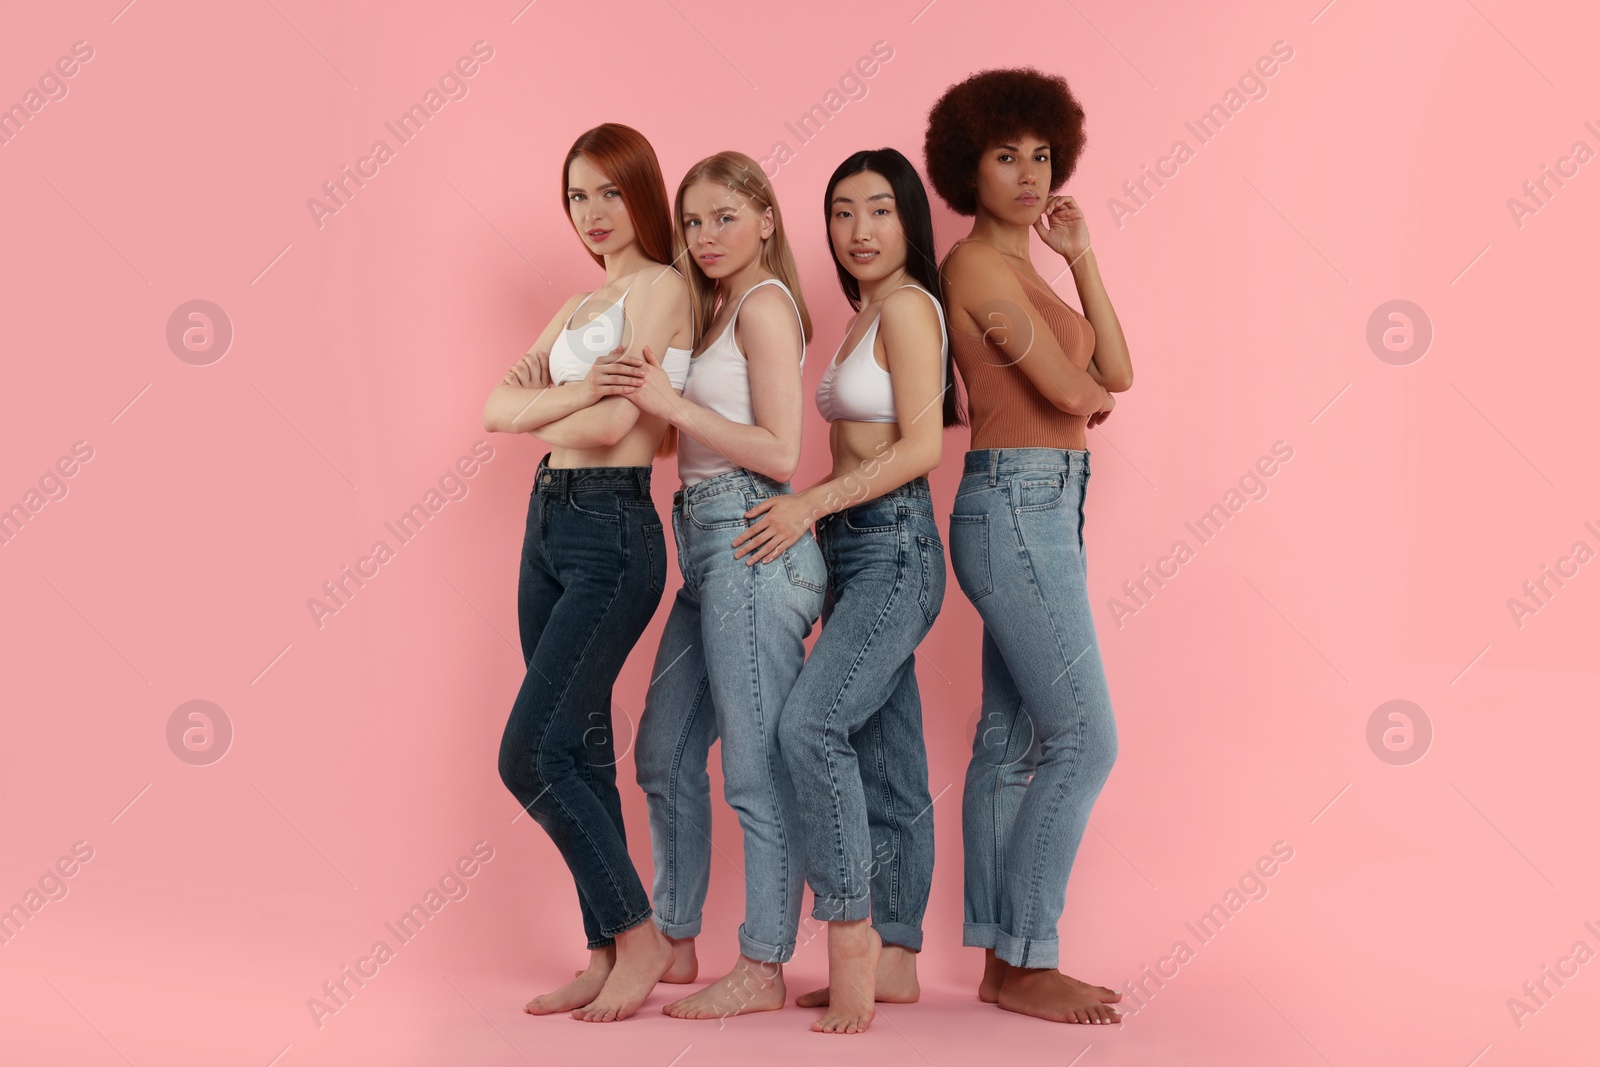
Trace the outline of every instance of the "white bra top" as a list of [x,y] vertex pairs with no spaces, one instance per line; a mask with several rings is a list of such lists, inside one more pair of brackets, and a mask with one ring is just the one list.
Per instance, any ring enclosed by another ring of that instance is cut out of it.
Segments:
[[[734,422],[754,425],[746,357],[738,349],[735,334],[738,313],[745,298],[756,288],[769,283],[778,285],[794,304],[793,295],[782,281],[776,278],[766,278],[752,286],[741,297],[722,332],[698,355],[689,360],[688,382],[681,393],[684,397]],[[721,453],[686,434],[681,434],[678,451],[680,479],[685,486],[738,468]],[[803,322],[801,368],[804,361]]]
[[[815,396],[817,407],[824,418],[830,422],[839,419],[864,422],[898,422],[890,372],[879,366],[872,353],[881,315],[881,306],[864,335],[851,352],[840,362],[836,357],[829,362],[818,385]],[[933,300],[939,320],[941,333],[940,367],[941,371],[941,390],[949,384],[945,379],[948,340],[942,308],[938,299],[921,286],[909,283],[898,288],[912,288],[922,292]]]
[[[579,327],[565,326],[552,344],[548,359],[551,382],[555,385],[584,379],[593,365],[616,348],[623,333],[624,303],[631,284],[618,299],[590,321]],[[686,381],[691,349],[668,347],[663,354],[662,365],[673,388],[682,391]]]

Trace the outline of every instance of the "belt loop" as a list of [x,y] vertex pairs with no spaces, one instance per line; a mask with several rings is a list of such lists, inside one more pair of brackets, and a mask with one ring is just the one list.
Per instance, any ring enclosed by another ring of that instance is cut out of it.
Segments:
[[991,487],[997,485],[997,475],[999,460],[999,451],[996,449],[989,449],[990,462],[989,469],[989,483]]
[[641,498],[649,499],[650,495],[644,468],[636,468],[634,472],[634,477],[638,493]]

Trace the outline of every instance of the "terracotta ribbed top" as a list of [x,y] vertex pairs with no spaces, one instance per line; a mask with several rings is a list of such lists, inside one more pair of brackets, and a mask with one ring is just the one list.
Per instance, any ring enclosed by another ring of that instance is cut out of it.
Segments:
[[[948,334],[953,357],[967,392],[971,427],[970,449],[1036,447],[1085,450],[1087,417],[1063,412],[1046,399],[998,344],[951,326]],[[1017,276],[1033,304],[1069,360],[1080,369],[1086,369],[1096,348],[1093,325],[1052,291],[1042,288],[1008,260],[1007,264]]]

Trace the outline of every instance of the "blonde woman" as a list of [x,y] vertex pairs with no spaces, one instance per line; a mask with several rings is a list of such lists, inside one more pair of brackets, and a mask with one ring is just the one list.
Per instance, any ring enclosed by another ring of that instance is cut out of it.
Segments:
[[648,797],[656,871],[653,896],[657,924],[675,946],[674,978],[696,973],[694,946],[711,868],[711,807],[706,762],[712,741],[720,737],[726,800],[737,813],[744,835],[745,915],[738,933],[740,956],[726,976],[663,1009],[676,1018],[705,1019],[782,1008],[786,997],[781,968],[795,950],[804,871],[804,841],[788,772],[778,750],[778,714],[803,665],[805,640],[821,611],[826,573],[816,541],[808,532],[778,557],[759,561],[737,558],[733,544],[754,505],[787,493],[801,450],[802,364],[811,329],[774,193],[758,163],[740,152],[723,152],[697,163],[679,184],[675,217],[687,247],[688,277],[706,331],[679,398],[650,346],[618,362],[608,380],[631,376],[636,386],[624,395],[644,413],[666,420],[680,432],[680,489],[674,496],[673,522],[683,580],[662,636],[636,748],[638,778]]

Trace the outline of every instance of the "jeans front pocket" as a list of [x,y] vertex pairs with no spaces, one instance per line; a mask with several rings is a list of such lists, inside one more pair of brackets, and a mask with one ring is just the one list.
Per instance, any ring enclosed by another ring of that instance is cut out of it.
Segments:
[[915,540],[917,545],[921,574],[918,601],[931,628],[941,610],[947,582],[944,547],[937,538],[917,533]]
[[641,527],[647,558],[651,592],[658,595],[664,591],[666,572],[664,525],[659,521],[645,523]]
[[684,509],[690,521],[700,530],[713,530],[741,528],[749,524],[743,514],[754,504],[748,493],[732,487],[713,495],[696,500],[685,499]]
[[821,551],[812,533],[808,530],[802,534],[800,539],[781,554],[788,580],[794,585],[818,594],[825,593],[827,574]]
[[1068,480],[1066,472],[1035,471],[1018,475],[1013,483],[1015,509],[1020,512],[1048,510],[1057,506],[1062,502]]
[[573,492],[566,497],[566,504],[573,512],[585,517],[620,525],[622,516],[619,496],[613,491],[597,491],[593,492]]
[[949,537],[951,560],[958,584],[970,601],[976,602],[993,591],[989,554],[989,516],[985,514],[951,514],[950,519],[950,533]]

